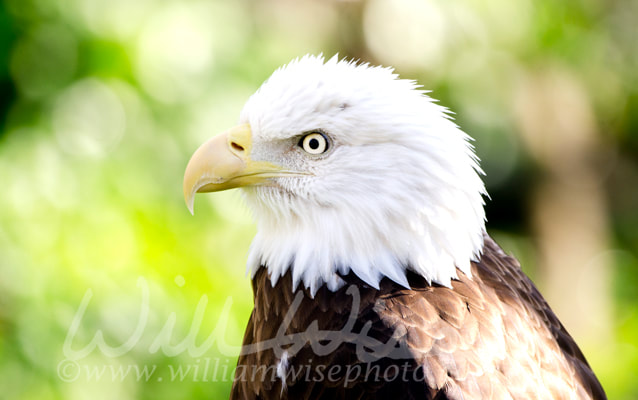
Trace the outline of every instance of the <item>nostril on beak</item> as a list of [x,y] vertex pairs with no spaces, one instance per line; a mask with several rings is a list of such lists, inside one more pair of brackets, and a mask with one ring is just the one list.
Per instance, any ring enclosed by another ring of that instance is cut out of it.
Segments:
[[235,142],[231,142],[231,147],[236,151],[240,152],[244,152],[244,147]]

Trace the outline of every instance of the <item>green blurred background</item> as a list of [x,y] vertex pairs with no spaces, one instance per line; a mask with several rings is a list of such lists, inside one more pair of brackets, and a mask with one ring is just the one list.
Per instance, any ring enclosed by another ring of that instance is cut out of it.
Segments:
[[[416,79],[456,113],[457,122],[475,139],[491,197],[487,206],[489,232],[522,263],[581,346],[612,400],[638,398],[638,23],[638,3],[632,0],[541,1],[415,0],[332,1],[5,0],[0,11],[0,399],[124,399],[227,398],[235,356],[225,346],[239,346],[252,303],[249,280],[244,275],[246,254],[255,228],[236,191],[198,197],[195,218],[184,207],[181,185],[183,170],[192,152],[206,139],[233,125],[245,100],[275,68],[304,53],[334,54],[395,67],[403,77]],[[100,339],[118,351],[89,347]],[[73,331],[72,320],[83,304],[85,310]]]

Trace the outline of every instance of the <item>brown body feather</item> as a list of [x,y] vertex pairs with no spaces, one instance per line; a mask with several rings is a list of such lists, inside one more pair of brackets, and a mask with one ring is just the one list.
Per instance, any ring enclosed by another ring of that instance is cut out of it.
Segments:
[[[407,273],[411,289],[406,289],[387,279],[382,280],[379,290],[367,286],[353,274],[343,277],[348,284],[336,292],[330,292],[324,287],[313,297],[304,289],[293,290],[290,273],[281,277],[273,287],[265,267],[258,270],[253,280],[255,304],[244,338],[244,345],[256,344],[257,348],[240,355],[231,399],[476,399],[606,399],[605,394],[578,347],[515,259],[507,255],[486,235],[482,259],[472,265],[472,278],[461,274],[450,288],[429,284],[416,274]],[[283,334],[298,334],[292,339]],[[375,344],[390,344],[375,349]],[[335,336],[325,337],[326,331]]]

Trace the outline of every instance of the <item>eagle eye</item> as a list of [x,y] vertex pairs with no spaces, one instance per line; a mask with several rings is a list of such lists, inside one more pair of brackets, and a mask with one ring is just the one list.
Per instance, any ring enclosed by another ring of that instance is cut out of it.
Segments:
[[321,154],[327,151],[329,147],[327,137],[323,133],[317,132],[312,132],[302,137],[298,145],[303,148],[303,150],[310,154],[315,154],[313,155]]

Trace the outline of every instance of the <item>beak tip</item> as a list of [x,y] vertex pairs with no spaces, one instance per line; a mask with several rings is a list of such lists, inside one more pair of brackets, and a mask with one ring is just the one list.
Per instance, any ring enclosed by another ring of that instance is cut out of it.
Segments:
[[186,205],[190,213],[190,214],[194,216],[194,195],[190,196],[185,199],[186,201]]

